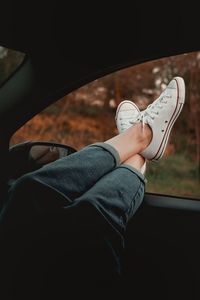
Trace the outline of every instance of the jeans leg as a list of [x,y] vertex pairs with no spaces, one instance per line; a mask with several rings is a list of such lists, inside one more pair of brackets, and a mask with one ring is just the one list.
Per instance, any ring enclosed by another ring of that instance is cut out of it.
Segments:
[[55,190],[71,200],[73,200],[78,197],[93,186],[100,178],[115,168],[119,163],[119,156],[116,150],[111,146],[105,143],[97,143],[86,147],[78,152],[74,153],[69,156],[62,158],[49,164],[34,172],[27,174],[23,176],[14,184],[14,188],[24,181],[35,181],[39,183]]
[[41,211],[44,212],[49,208],[53,210],[67,205],[76,198],[81,196],[86,191],[92,187],[100,178],[115,168],[119,163],[119,156],[116,150],[111,146],[105,143],[97,143],[86,147],[80,151],[70,155],[71,156],[64,157],[45,166],[40,169],[22,176],[13,184],[9,191],[8,200],[2,210],[0,217],[0,222],[7,217],[10,216],[10,220],[14,222],[15,217],[24,222],[29,222],[31,216],[38,215]]
[[142,202],[144,196],[145,184],[146,180],[144,176],[139,172],[135,169],[129,166],[125,165],[121,165],[116,168],[111,172],[106,175],[101,179],[89,190],[80,197],[74,201],[74,205],[80,202],[88,202],[96,208],[99,212],[105,219],[122,237],[125,232],[127,224],[130,219],[134,214]]

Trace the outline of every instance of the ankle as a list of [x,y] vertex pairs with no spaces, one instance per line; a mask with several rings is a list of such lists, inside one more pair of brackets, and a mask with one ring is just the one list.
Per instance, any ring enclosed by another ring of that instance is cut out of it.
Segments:
[[139,151],[136,153],[139,153],[143,151],[150,143],[152,139],[152,131],[148,124],[144,124],[144,125],[140,122],[133,127],[127,130],[127,133],[130,129],[130,133],[134,134],[132,135],[134,136],[130,138],[133,140],[135,140],[135,143],[137,143],[139,147]]
[[124,164],[125,164],[134,168],[138,170],[139,172],[143,166],[145,162],[145,159],[139,154],[135,154],[135,155],[131,157],[125,161],[124,160]]
[[141,125],[141,146],[143,150],[142,151],[149,145],[152,139],[153,135],[152,130],[149,125],[140,123]]

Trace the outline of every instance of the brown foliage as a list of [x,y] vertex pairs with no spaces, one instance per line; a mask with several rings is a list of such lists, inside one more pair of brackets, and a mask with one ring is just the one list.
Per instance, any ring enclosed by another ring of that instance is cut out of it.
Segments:
[[117,134],[114,122],[114,114],[112,111],[108,111],[102,110],[97,108],[98,111],[95,116],[80,115],[79,113],[76,113],[76,108],[72,104],[73,110],[73,114],[66,112],[62,113],[59,117],[57,115],[47,114],[43,113],[36,116],[28,122],[12,137],[11,142],[13,144],[19,143],[24,141],[31,140],[51,141],[58,142],[70,145],[74,147],[78,150],[88,144],[99,141],[103,141],[111,137],[115,134]]

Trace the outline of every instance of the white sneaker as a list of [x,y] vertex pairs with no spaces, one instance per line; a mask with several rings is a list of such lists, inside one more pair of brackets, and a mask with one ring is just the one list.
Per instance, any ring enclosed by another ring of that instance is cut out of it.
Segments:
[[141,113],[139,109],[136,104],[135,104],[131,101],[127,100],[123,100],[118,106],[116,113],[115,119],[117,128],[119,133],[121,133],[136,123],[140,122],[141,117],[140,116]]
[[163,155],[167,145],[168,140],[171,130],[183,107],[185,99],[185,84],[183,78],[179,77],[175,77],[170,82],[166,88],[157,99],[144,110],[141,114],[141,119],[144,124],[147,124],[151,127],[153,136],[149,146],[140,154],[145,158],[149,160],[158,161]]
[[[141,121],[141,113],[139,109],[136,104],[129,100],[123,100],[118,106],[116,113],[115,119],[117,128],[119,133],[121,133],[128,129],[128,128]],[[141,166],[140,172],[144,175],[146,171],[146,159],[145,161],[142,167]]]

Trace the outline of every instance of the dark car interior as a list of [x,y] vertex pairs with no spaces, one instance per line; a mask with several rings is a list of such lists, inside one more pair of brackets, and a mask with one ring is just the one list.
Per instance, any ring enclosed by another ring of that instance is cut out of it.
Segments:
[[[1,6],[0,15],[0,45],[23,52],[26,56],[22,64],[2,85],[0,89],[0,122],[1,208],[3,207],[10,182],[28,170],[33,170],[42,166],[42,162],[30,161],[30,150],[32,146],[41,146],[40,141],[34,145],[31,141],[13,148],[9,148],[9,140],[16,130],[43,109],[63,96],[89,82],[114,71],[146,61],[178,54],[200,50],[198,9],[190,3],[176,2],[156,3],[141,1],[132,3],[131,7],[116,3],[114,7],[109,7],[99,3],[93,3],[88,7],[82,2],[71,2],[66,5],[61,2],[55,1],[41,2],[38,6],[33,0],[26,3],[10,1],[5,1]],[[146,193],[144,201],[141,207],[129,223],[126,236],[127,240],[122,283],[124,296],[133,299],[186,299],[195,300],[200,299],[200,245],[199,241],[200,233],[200,200],[158,194]],[[77,150],[69,147],[59,155],[69,155]],[[47,140],[42,146],[50,147]],[[65,145],[57,145],[64,149]]]

